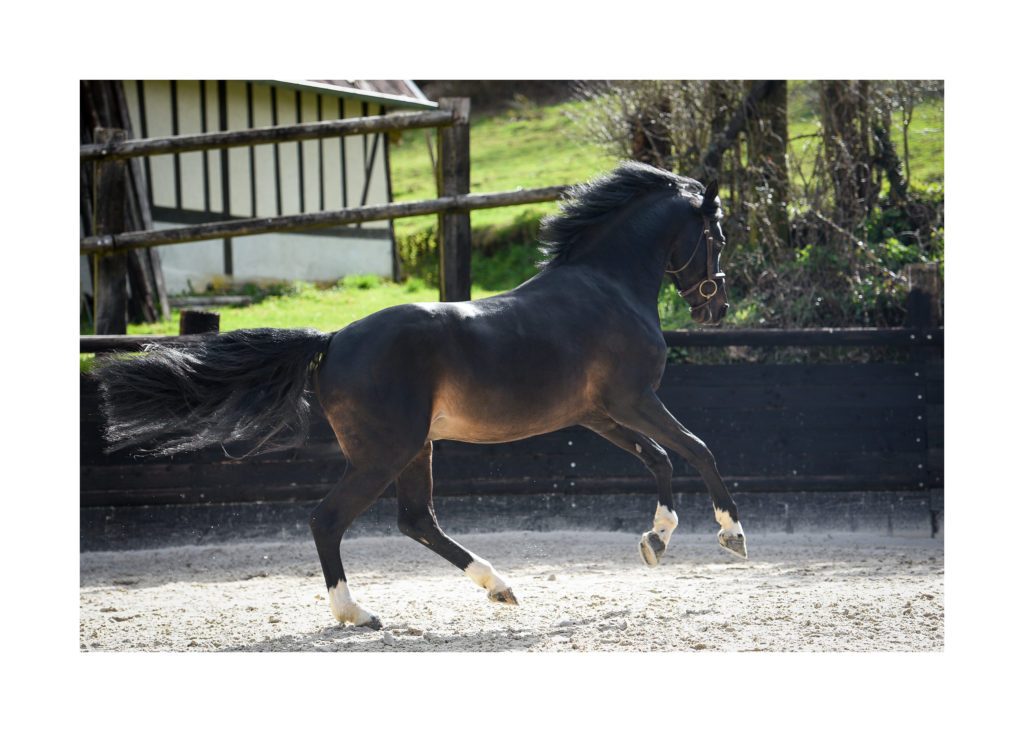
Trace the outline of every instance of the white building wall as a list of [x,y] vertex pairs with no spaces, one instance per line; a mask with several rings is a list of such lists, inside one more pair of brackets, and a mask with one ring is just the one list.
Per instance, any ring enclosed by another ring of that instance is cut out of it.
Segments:
[[[159,209],[182,209],[201,218],[203,212],[224,214],[224,183],[228,184],[228,212],[232,217],[265,217],[337,209],[361,204],[372,137],[352,137],[228,149],[227,154],[227,182],[222,174],[222,155],[220,150],[179,154],[179,186],[176,192],[174,155],[151,156],[148,160],[155,228],[162,229],[183,225],[173,217],[161,216]],[[224,240],[161,246],[159,251],[168,293],[204,290],[211,283],[281,280],[333,281],[350,274],[392,275],[392,243],[388,221],[366,223],[353,236],[346,236],[346,226],[317,233],[284,233],[232,238],[233,277],[225,275]],[[363,116],[361,101],[253,82],[252,87],[252,127],[273,126],[275,97],[277,125],[317,120],[319,106],[321,119],[336,119],[343,115],[347,118]],[[142,115],[136,83],[143,84],[147,138],[172,135],[171,81],[124,82],[134,135],[142,136]],[[178,134],[203,132],[202,90],[205,86],[205,129],[212,132],[222,127],[216,81],[176,81]],[[229,80],[226,84],[227,130],[245,129],[250,126],[246,82]],[[366,204],[387,202],[386,142],[382,134],[374,158]],[[345,188],[342,187],[342,144],[344,148]],[[380,107],[371,103],[368,114],[380,114]]]

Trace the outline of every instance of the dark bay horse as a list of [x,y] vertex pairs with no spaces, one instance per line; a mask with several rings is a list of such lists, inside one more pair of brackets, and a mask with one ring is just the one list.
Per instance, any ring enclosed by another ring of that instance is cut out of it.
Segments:
[[214,335],[193,347],[153,347],[137,358],[107,358],[97,371],[110,448],[165,455],[212,445],[240,444],[251,453],[294,446],[306,439],[310,391],[315,393],[348,461],[345,475],[312,512],[310,523],[336,620],[380,628],[379,618],[355,602],[346,584],[339,543],[350,524],[395,482],[400,530],[454,564],[503,604],[518,604],[509,585],[488,563],[448,537],[438,526],[432,503],[432,442],[439,439],[488,444],[516,440],[581,424],[642,461],[656,479],[658,501],[652,527],[640,540],[641,558],[651,568],[660,562],[676,524],[668,447],[697,468],[709,491],[723,548],[745,558],[747,547],[736,509],[707,446],[678,422],[656,396],[667,354],[656,305],[662,280],[667,273],[699,324],[716,324],[729,308],[719,256],[725,245],[716,182],[705,190],[699,182],[640,164],[625,163],[603,178],[570,189],[557,214],[544,220],[541,233],[547,258],[537,275],[512,291],[478,301],[405,305],[388,308],[329,335],[315,330],[253,329]]

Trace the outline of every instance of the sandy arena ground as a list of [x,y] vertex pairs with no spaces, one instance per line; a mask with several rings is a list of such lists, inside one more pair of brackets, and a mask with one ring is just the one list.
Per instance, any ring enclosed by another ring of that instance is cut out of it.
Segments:
[[489,561],[508,580],[520,603],[516,608],[488,602],[485,591],[439,557],[404,536],[345,539],[342,556],[354,597],[383,620],[383,630],[338,626],[332,619],[312,539],[80,554],[80,647],[82,651],[366,651],[374,652],[497,651],[943,651],[944,642],[944,552],[942,539],[878,536],[867,533],[822,535],[778,534],[748,536],[749,561],[734,558],[718,547],[714,535],[675,535],[660,567],[651,571],[642,565],[636,547],[639,536],[606,532],[513,532],[452,537]]

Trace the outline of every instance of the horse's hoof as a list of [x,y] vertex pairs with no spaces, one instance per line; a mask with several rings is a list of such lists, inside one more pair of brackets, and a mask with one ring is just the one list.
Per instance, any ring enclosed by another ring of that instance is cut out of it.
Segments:
[[641,557],[646,566],[650,568],[657,567],[667,548],[667,546],[655,531],[649,531],[643,535],[640,541],[639,546]]
[[380,630],[382,627],[382,623],[379,617],[375,615],[371,615],[368,619],[358,624],[361,627],[367,627],[373,630]]
[[745,538],[743,534],[727,534],[724,529],[719,532],[718,537],[719,543],[724,549],[741,558],[746,559],[747,555],[745,542]]
[[489,592],[488,597],[493,602],[515,606],[519,604],[510,588],[499,591],[493,591]]

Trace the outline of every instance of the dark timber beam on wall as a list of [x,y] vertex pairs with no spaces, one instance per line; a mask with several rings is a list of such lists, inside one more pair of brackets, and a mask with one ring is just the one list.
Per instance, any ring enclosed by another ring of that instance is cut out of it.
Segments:
[[[94,290],[95,296],[95,334],[125,334],[127,322],[127,266],[128,254],[124,252],[96,253]],[[127,166],[124,160],[98,162],[94,175],[93,204],[94,215],[93,219],[94,237],[108,237],[124,230],[127,195]],[[125,131],[120,129],[96,128],[95,137],[102,144],[116,144],[125,140]]]
[[[440,301],[462,301],[470,299],[471,272],[470,267],[471,239],[470,216],[468,211],[443,212],[439,216],[439,235],[438,239],[440,266],[439,287]],[[469,127],[470,102],[469,98],[441,98],[439,102],[441,110],[450,110],[454,115],[454,124],[439,131],[438,193],[440,197],[454,197],[468,194],[470,184]]]

